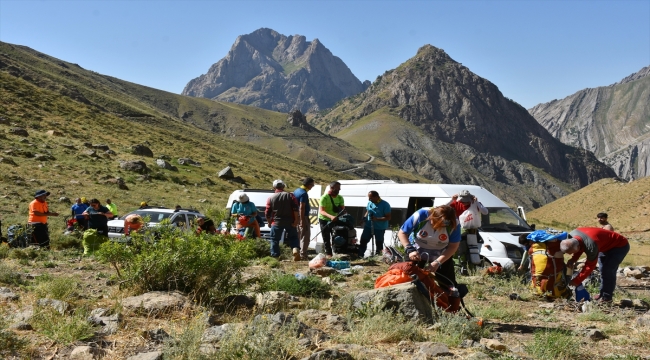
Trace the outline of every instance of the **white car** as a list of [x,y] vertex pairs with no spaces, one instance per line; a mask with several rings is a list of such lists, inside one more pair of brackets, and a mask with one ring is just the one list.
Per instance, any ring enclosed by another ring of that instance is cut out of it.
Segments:
[[154,227],[158,226],[160,222],[168,218],[170,222],[173,225],[186,230],[190,229],[191,224],[195,223],[196,218],[204,215],[195,210],[189,209],[182,209],[178,210],[161,207],[148,207],[143,209],[138,209],[120,217],[120,218],[108,221],[109,238],[118,238],[124,236],[124,220],[128,215],[137,214],[144,218],[149,218],[148,227]]

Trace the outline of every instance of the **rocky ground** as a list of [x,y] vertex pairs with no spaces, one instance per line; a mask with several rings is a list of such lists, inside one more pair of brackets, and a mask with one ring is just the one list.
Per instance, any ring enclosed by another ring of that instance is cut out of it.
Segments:
[[245,277],[251,279],[274,272],[319,277],[328,287],[329,295],[320,297],[296,296],[286,291],[260,291],[253,286],[246,293],[229,297],[227,303],[208,306],[179,292],[158,292],[136,293],[116,280],[114,268],[91,257],[83,257],[78,249],[53,251],[4,249],[0,267],[0,355],[10,359],[168,359],[229,358],[340,359],[432,359],[441,357],[464,359],[566,358],[579,359],[609,358],[618,359],[650,358],[650,316],[647,312],[650,298],[650,267],[628,267],[620,270],[616,299],[613,304],[583,304],[562,300],[548,302],[535,297],[514,273],[491,276],[479,274],[459,278],[459,282],[468,284],[470,291],[464,302],[475,317],[443,314],[423,304],[421,295],[410,285],[399,286],[388,295],[382,290],[389,309],[397,309],[396,313],[365,303],[375,295],[374,280],[388,268],[376,259],[355,261],[349,275],[326,267],[310,274],[307,262],[271,261],[261,259],[245,269]]

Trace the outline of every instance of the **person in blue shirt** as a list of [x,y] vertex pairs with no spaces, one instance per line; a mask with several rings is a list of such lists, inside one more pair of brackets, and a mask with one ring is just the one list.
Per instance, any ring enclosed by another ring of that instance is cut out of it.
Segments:
[[75,204],[71,208],[71,215],[74,216],[77,222],[82,229],[82,230],[86,230],[88,228],[88,224],[87,220],[83,214],[85,210],[90,206],[84,202],[81,198],[75,198]]
[[309,219],[309,215],[311,210],[308,192],[314,187],[315,183],[313,178],[308,177],[301,180],[302,185],[294,191],[294,195],[299,204],[299,215],[300,219],[298,223],[298,231],[300,242],[300,257],[301,261],[308,261],[308,249],[310,241],[311,231],[311,224]]
[[260,226],[256,219],[257,209],[254,203],[250,201],[248,195],[244,193],[239,195],[239,202],[233,205],[230,213],[237,216],[237,229],[241,229],[243,227],[249,227],[253,229],[257,238],[261,238],[260,230]]
[[432,208],[424,208],[417,211],[403,224],[398,234],[398,238],[404,247],[409,260],[419,262],[423,261],[430,264],[427,270],[443,276],[438,278],[439,281],[455,288],[456,284],[453,257],[458,248],[461,238],[461,229],[456,217],[455,209],[447,205]]
[[384,236],[385,232],[388,228],[391,217],[391,208],[388,202],[381,199],[377,191],[372,190],[368,194],[368,199],[369,199],[364,216],[365,220],[364,228],[360,240],[359,252],[358,253],[359,257],[363,257],[367,249],[367,246],[372,237],[374,231],[375,250],[375,254],[370,254],[371,256],[376,255],[381,255],[384,245]]

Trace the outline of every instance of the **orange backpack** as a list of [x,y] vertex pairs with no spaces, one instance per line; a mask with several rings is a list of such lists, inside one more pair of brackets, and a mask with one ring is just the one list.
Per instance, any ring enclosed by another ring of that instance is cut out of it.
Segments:
[[415,263],[409,262],[400,262],[392,265],[386,273],[377,278],[375,284],[375,288],[385,287],[413,281],[413,274],[424,287],[428,291],[430,300],[435,299],[437,307],[444,309],[448,312],[457,312],[460,307],[460,297],[456,296],[450,296],[450,292],[448,289],[438,286],[435,280],[435,275],[418,267]]

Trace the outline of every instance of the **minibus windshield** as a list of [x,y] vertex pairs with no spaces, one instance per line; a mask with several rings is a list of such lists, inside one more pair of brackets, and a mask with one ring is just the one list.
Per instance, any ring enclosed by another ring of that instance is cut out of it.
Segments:
[[481,216],[482,223],[481,230],[487,232],[505,232],[532,231],[529,225],[522,219],[510,208],[488,208],[489,214]]

